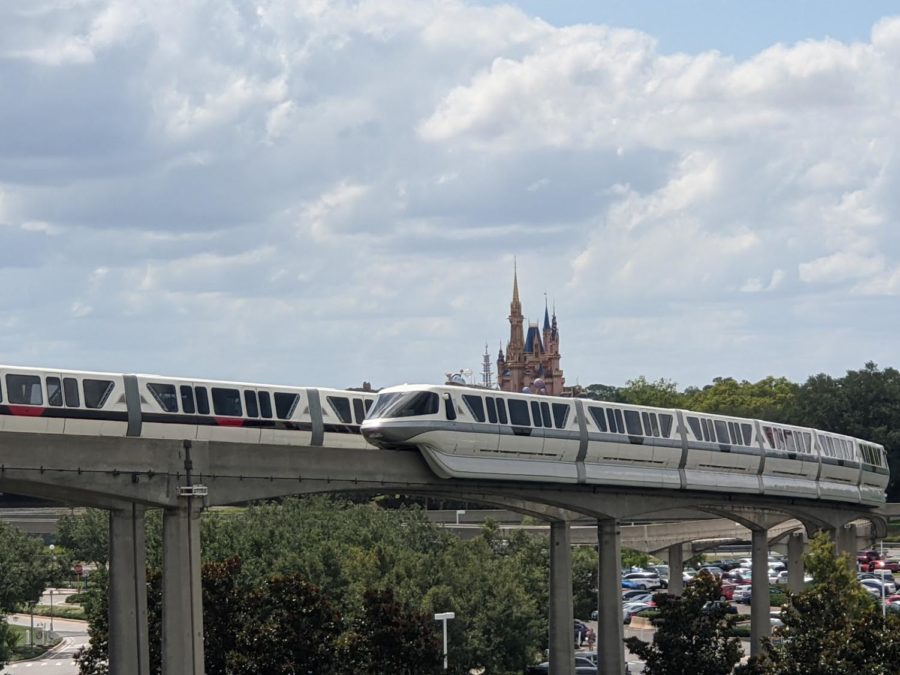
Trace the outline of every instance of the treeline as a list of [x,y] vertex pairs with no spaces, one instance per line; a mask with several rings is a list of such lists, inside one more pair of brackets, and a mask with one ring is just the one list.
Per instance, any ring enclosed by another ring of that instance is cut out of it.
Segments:
[[[548,615],[548,554],[546,540],[519,534],[504,539],[493,526],[485,527],[480,536],[466,542],[429,521],[420,508],[385,510],[373,504],[357,505],[331,498],[309,498],[204,513],[201,525],[207,674],[315,672],[319,675],[351,673],[397,673],[422,674],[443,672],[440,628],[433,613],[453,611],[457,618],[449,622],[449,672],[462,675],[479,666],[491,673],[521,673],[547,647]],[[106,513],[91,511],[60,520],[58,543],[78,559],[105,561]],[[87,606],[91,623],[91,644],[80,658],[81,674],[104,674],[108,635],[105,573],[92,575]],[[158,672],[159,657],[161,526],[159,512],[150,511],[147,519],[149,624],[151,633],[153,672]]]
[[665,379],[649,381],[642,377],[629,381],[623,388],[597,384],[586,387],[584,393],[593,399],[662,407],[674,407],[691,410],[795,424],[846,434],[884,445],[888,453],[892,478],[887,491],[889,501],[900,501],[900,375],[900,371],[890,367],[882,369],[870,361],[862,370],[850,371],[838,378],[823,374],[811,376],[804,383],[795,383],[783,378],[767,377],[757,382],[739,381],[732,378],[715,378],[712,383],[701,388],[693,387],[679,390],[676,383]]

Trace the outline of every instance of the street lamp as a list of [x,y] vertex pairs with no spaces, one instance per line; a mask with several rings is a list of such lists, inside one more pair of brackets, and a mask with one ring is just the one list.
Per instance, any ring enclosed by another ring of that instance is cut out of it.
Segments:
[[456,525],[460,525],[459,520],[460,515],[463,515],[467,512],[464,510],[456,510]]
[[[53,587],[49,588],[50,602],[50,632],[52,633],[54,629],[53,618]],[[51,555],[51,559],[52,565],[55,569],[55,553],[54,555],[55,545],[50,543],[49,548]]]
[[433,616],[436,621],[442,621],[443,627],[443,650],[444,658],[443,669],[447,671],[448,665],[448,644],[447,621],[455,618],[455,612],[446,612],[444,613],[438,613]]

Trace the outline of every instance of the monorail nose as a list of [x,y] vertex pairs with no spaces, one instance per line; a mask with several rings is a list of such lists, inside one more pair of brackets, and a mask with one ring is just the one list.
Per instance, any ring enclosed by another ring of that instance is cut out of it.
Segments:
[[415,444],[410,442],[410,438],[417,433],[415,430],[372,421],[366,421],[361,428],[361,433],[368,442],[377,447],[384,449],[416,449]]

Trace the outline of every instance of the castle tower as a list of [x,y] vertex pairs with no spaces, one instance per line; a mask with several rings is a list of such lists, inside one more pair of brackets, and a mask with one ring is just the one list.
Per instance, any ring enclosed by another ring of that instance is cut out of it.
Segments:
[[514,267],[513,297],[510,307],[510,336],[505,355],[501,347],[497,360],[497,383],[502,390],[520,392],[526,389],[534,394],[544,392],[551,395],[562,395],[564,387],[564,377],[559,365],[560,360],[559,347],[559,334],[555,308],[551,319],[546,297],[544,319],[541,327],[536,323],[530,323],[526,333],[524,329],[524,321],[517,283],[517,271]]

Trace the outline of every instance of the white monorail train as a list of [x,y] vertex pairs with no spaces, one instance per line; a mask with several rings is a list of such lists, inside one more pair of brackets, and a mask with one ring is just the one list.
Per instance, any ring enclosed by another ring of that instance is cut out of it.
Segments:
[[308,388],[138,375],[25,368],[0,365],[0,431],[222,441],[244,443],[358,448],[369,447],[360,433],[360,426],[375,397],[373,393],[334,389]]
[[884,502],[889,475],[886,453],[881,445],[830,432],[770,422],[686,411],[580,399],[521,394],[458,386],[405,385],[381,390],[361,429],[368,442],[385,449],[417,448],[440,477],[543,481],[719,491],[842,501],[875,505]]

